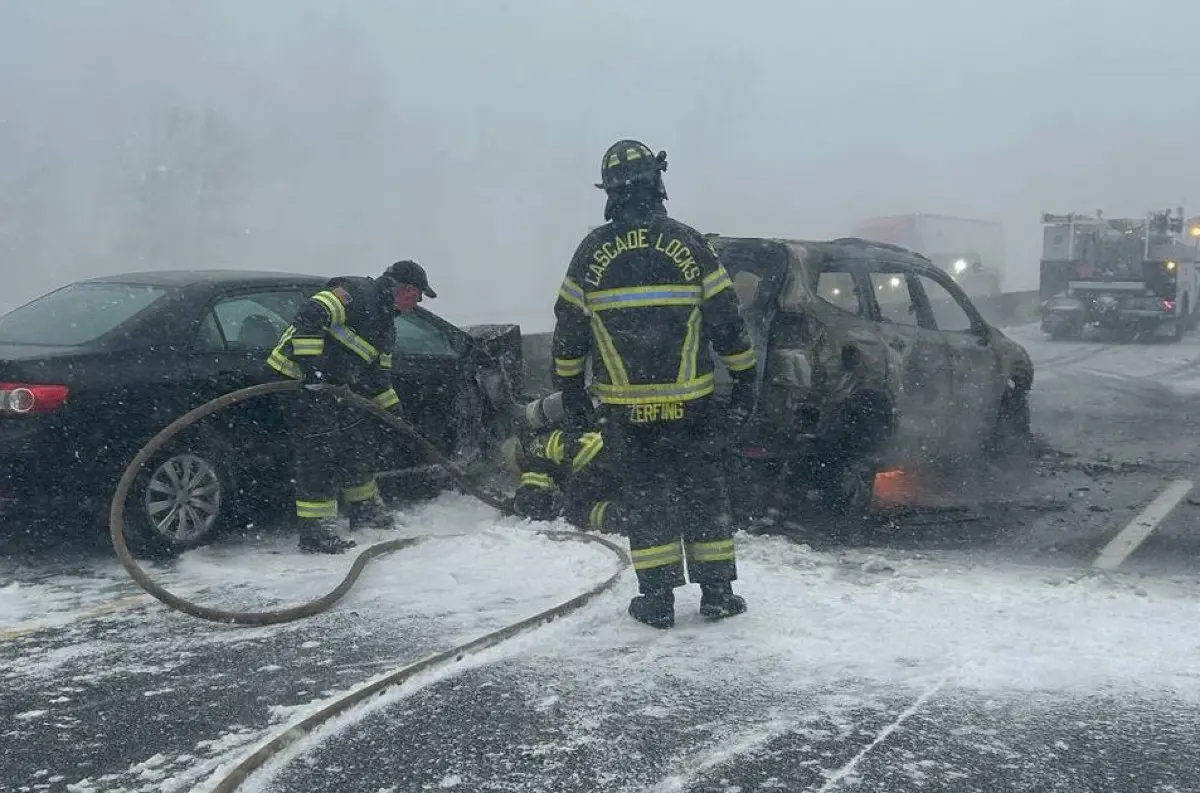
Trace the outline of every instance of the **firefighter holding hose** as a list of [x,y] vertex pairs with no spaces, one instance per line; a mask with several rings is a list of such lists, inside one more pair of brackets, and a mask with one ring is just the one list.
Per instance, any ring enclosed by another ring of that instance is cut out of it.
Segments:
[[[622,139],[604,153],[598,187],[606,192],[605,224],[591,231],[577,247],[555,301],[556,323],[553,336],[554,379],[569,417],[568,430],[602,420],[604,448],[620,458],[623,518],[640,590],[630,602],[629,614],[638,621],[660,629],[674,626],[674,590],[690,581],[701,585],[700,613],[715,620],[744,612],[747,604],[731,589],[737,573],[727,495],[713,439],[724,423],[711,402],[715,387],[711,345],[735,381],[729,417],[737,425],[748,419],[755,405],[756,358],[731,279],[708,242],[700,232],[668,216],[663,202],[668,199],[661,174],[667,169],[666,152],[655,153],[638,141]],[[591,416],[592,401],[585,386],[585,370],[590,357],[592,374],[591,392],[600,401],[599,416]]]
[[333,278],[301,307],[267,360],[268,365],[284,377],[304,381],[307,390],[294,399],[288,416],[294,468],[296,516],[299,524],[299,549],[312,553],[341,553],[357,544],[336,534],[340,499],[349,514],[350,530],[370,527],[391,528],[392,520],[382,501],[373,469],[377,427],[370,416],[317,389],[324,384],[345,386],[387,410],[400,411],[401,401],[391,380],[392,352],[395,346],[394,314],[412,312],[423,296],[436,298],[423,267],[406,259],[392,265],[378,278],[347,276]]

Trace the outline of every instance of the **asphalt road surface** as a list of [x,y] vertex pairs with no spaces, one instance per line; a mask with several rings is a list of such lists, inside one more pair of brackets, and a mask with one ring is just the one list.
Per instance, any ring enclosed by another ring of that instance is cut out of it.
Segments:
[[[678,629],[664,634],[635,624],[624,615],[631,579],[577,614],[440,674],[385,693],[292,748],[243,789],[277,791],[868,791],[1200,791],[1200,697],[1199,566],[1200,468],[1200,338],[1160,345],[1050,344],[1024,328],[1016,333],[1039,362],[1032,415],[1039,446],[1030,458],[935,478],[910,477],[887,484],[891,506],[861,548],[821,525],[780,525],[741,540],[742,582],[751,612],[715,626],[700,621],[684,589]],[[596,548],[554,547],[514,520],[496,521],[488,509],[448,496],[401,512],[400,533],[472,533],[472,538],[435,540],[379,563],[342,606],[309,622],[249,630],[200,622],[141,597],[98,542],[67,538],[38,543],[18,525],[0,563],[0,791],[202,791],[230,764],[313,708],[378,675],[563,601],[609,574],[613,562]],[[191,553],[154,571],[166,583],[207,602],[248,607],[303,599],[330,588],[346,564],[296,555],[290,539],[267,535]]]

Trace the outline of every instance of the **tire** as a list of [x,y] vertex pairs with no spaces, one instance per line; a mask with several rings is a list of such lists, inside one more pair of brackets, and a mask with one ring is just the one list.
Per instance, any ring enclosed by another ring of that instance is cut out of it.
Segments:
[[846,518],[863,518],[872,511],[875,475],[874,467],[860,461],[852,463],[829,465],[821,479],[821,506],[828,514]]
[[1073,340],[1079,340],[1082,336],[1082,328],[1078,326],[1073,325],[1065,327],[1059,325],[1049,332],[1049,336],[1052,341]]
[[1002,398],[994,426],[985,446],[985,458],[994,455],[1007,455],[1027,448],[1031,438],[1031,419],[1028,395],[1028,387],[1019,382],[1014,382]]
[[127,510],[126,539],[131,550],[138,556],[153,558],[173,557],[184,551],[206,545],[232,522],[236,484],[228,461],[232,459],[215,444],[185,444],[177,445],[153,457],[140,471],[130,494]]

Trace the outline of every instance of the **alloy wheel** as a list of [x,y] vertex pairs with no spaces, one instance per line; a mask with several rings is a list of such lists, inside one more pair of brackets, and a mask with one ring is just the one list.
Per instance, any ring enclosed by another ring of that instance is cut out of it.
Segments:
[[173,543],[188,544],[203,538],[211,532],[220,512],[222,491],[220,476],[211,463],[194,454],[179,454],[164,460],[152,473],[146,489],[145,506],[150,524],[159,535]]

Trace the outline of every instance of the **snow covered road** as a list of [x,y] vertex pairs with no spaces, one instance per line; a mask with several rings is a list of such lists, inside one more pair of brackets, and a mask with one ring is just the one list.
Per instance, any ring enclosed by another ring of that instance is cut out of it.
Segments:
[[1151,779],[1187,779],[1196,762],[1190,751],[1147,759],[1145,746],[1120,729],[1122,721],[1138,721],[1154,742],[1190,745],[1200,681],[1193,661],[1200,639],[1177,629],[1195,614],[1196,587],[1162,586],[1143,591],[1101,579],[1061,580],[1035,571],[980,569],[946,559],[896,562],[895,570],[759,539],[746,542],[745,591],[756,607],[742,620],[711,626],[692,618],[668,635],[656,635],[620,619],[624,598],[615,595],[580,619],[549,629],[508,658],[411,695],[374,705],[356,719],[303,743],[298,759],[250,790],[376,791],[380,790],[573,791],[935,790],[939,791],[1078,790],[1079,779],[1121,775],[1117,764],[1130,762],[1138,787],[1090,788],[1152,790]]
[[[1194,491],[1177,501],[1114,572],[1092,567],[1102,548],[1178,478],[1199,482],[1200,338],[1173,345],[1050,344],[1024,327],[1013,332],[1038,361],[1033,426],[1053,450],[1030,464],[947,482],[915,482],[913,501],[863,550],[813,527],[792,528],[789,537],[738,535],[742,582],[751,612],[723,624],[702,623],[684,589],[678,629],[664,634],[633,623],[623,614],[633,576],[581,612],[487,653],[443,676],[387,693],[316,733],[244,786],[257,791],[763,791],[1176,791],[1200,789],[1200,666],[1200,549]],[[114,560],[70,549],[12,553],[0,561],[0,790],[190,791],[316,705],[381,673],[542,610],[605,578],[615,563],[605,550],[551,543],[521,523],[449,494],[398,515],[403,534],[471,533],[471,539],[433,540],[372,564],[348,600],[328,614],[291,626],[245,629],[201,623],[140,597]],[[283,606],[328,590],[350,563],[296,555],[292,538],[270,536],[196,551],[154,571],[161,581],[201,602],[237,607]]]

